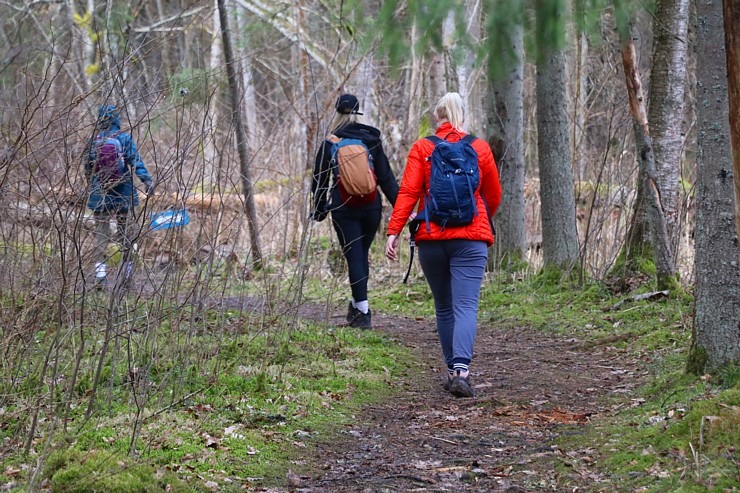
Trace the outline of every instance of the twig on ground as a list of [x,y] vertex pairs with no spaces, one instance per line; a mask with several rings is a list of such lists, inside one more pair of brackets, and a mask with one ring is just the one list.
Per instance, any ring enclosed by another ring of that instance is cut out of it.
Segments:
[[650,300],[654,300],[663,298],[668,296],[670,292],[669,290],[664,290],[662,291],[658,291],[646,293],[638,294],[624,299],[614,305],[609,309],[612,311],[616,310],[626,303],[635,301]]

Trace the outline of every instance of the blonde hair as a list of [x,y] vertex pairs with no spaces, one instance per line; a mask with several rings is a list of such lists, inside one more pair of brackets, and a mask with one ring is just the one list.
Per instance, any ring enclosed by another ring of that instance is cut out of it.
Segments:
[[455,129],[461,130],[465,119],[464,116],[464,105],[463,100],[460,94],[456,92],[449,92],[440,98],[435,107],[434,111],[434,115],[437,121],[440,122],[444,120],[448,121]]
[[359,122],[359,114],[348,114],[336,113],[332,120],[330,127],[335,131],[349,124]]

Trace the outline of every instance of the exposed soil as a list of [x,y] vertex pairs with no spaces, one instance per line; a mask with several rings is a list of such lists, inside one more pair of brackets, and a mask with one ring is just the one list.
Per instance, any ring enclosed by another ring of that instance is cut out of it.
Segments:
[[[629,394],[642,376],[637,363],[613,347],[549,335],[526,328],[505,331],[483,326],[478,331],[475,357],[470,369],[478,396],[472,399],[455,398],[442,388],[442,360],[433,320],[417,320],[373,313],[374,327],[412,349],[424,366],[420,369],[413,369],[393,383],[400,391],[391,401],[363,408],[351,425],[338,430],[340,438],[315,440],[306,451],[306,464],[298,464],[280,488],[267,488],[257,491],[288,492],[546,492],[619,491],[619,486],[592,470],[593,451],[586,447],[580,450],[562,450],[552,443],[562,433],[581,433],[591,420],[629,402]],[[313,319],[326,319],[325,311],[304,307],[299,315]],[[340,325],[345,313],[339,306],[330,320]],[[305,473],[307,463],[315,467],[313,474]],[[554,469],[557,462],[566,466]]]

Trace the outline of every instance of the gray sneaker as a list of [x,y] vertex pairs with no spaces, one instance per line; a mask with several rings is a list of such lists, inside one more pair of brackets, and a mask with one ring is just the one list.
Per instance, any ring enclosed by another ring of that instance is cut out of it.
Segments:
[[451,381],[449,381],[449,386],[448,390],[454,395],[458,397],[475,397],[475,392],[471,384],[469,376],[464,378],[460,376],[460,372],[458,370],[455,375]]

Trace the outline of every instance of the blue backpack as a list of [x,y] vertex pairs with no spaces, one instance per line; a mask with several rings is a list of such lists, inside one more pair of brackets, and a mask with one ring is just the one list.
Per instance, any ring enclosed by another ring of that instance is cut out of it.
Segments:
[[114,134],[106,135],[102,133],[97,135],[93,142],[92,154],[93,162],[93,172],[97,177],[101,187],[105,190],[115,187],[122,182],[126,174],[126,170],[122,145]]
[[430,221],[443,227],[454,227],[469,225],[478,214],[475,193],[479,186],[480,180],[480,175],[478,163],[478,156],[471,143],[477,138],[471,135],[467,135],[458,142],[449,142],[434,135],[425,138],[435,144],[434,150],[428,159],[431,160],[431,168],[429,188],[426,196],[424,209],[416,216],[415,221],[426,221],[428,232]]

